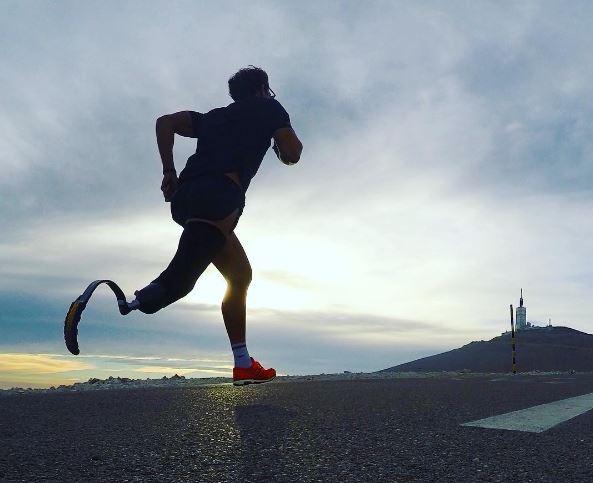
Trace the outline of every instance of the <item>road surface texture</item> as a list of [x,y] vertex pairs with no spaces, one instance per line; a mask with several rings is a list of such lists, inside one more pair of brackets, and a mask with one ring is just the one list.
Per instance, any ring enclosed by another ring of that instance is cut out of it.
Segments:
[[581,482],[593,480],[593,410],[538,433],[460,426],[467,422],[593,392],[593,375],[521,376],[488,376],[315,381],[277,383],[239,388],[228,385],[202,387],[129,389],[68,393],[23,394],[0,398],[0,481],[233,481],[330,481],[401,482],[520,481]]

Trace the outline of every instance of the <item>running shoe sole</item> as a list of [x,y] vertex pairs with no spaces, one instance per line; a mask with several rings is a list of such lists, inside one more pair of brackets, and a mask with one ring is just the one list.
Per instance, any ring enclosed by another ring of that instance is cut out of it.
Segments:
[[233,381],[233,385],[236,386],[240,386],[252,384],[260,384],[268,382],[273,380],[276,376],[264,380],[248,379],[239,380],[237,381]]

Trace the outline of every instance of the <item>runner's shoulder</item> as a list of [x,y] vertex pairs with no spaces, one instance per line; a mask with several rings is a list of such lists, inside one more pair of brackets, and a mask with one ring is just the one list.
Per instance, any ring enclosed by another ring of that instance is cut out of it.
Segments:
[[266,109],[275,110],[279,109],[283,109],[282,105],[277,99],[268,97],[251,97],[237,103],[232,103],[239,105],[242,103],[246,106],[255,106]]
[[254,97],[234,102],[224,107],[214,109],[206,115],[214,120],[220,117],[226,117],[230,119],[255,116],[261,119],[275,118],[288,115],[286,111],[279,101],[273,98]]

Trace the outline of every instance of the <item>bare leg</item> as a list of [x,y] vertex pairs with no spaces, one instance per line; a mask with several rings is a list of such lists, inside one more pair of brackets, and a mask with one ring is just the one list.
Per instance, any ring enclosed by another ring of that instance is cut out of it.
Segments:
[[227,281],[227,288],[221,307],[226,330],[231,344],[245,342],[246,332],[246,300],[248,287],[251,281],[252,273],[251,267],[245,252],[233,231],[229,236],[223,248],[214,258],[213,263]]

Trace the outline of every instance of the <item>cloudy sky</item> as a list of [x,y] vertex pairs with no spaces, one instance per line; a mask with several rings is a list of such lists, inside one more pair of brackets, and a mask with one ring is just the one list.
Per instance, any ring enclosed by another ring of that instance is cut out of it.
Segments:
[[[299,165],[286,167],[268,153],[247,194],[246,209],[236,230],[254,269],[248,300],[248,346],[253,356],[284,374],[375,370],[494,336],[508,328],[508,304],[516,303],[522,286],[530,320],[593,332],[592,264],[593,242],[593,55],[590,23],[593,7],[589,2],[414,2],[374,1],[34,2],[4,0],[0,24],[0,387],[52,385],[111,375],[138,377],[229,375],[233,361],[219,309],[226,283],[212,266],[186,299],[150,317],[136,312],[122,319],[110,291],[100,287],[86,311],[80,329],[81,356],[70,356],[63,345],[62,328],[65,311],[92,279],[115,279],[129,295],[163,270],[174,252],[180,233],[160,192],[161,167],[154,135],[154,121],[162,114],[188,109],[204,112],[230,102],[226,80],[243,65],[262,65],[305,147]],[[195,148],[194,140],[177,138],[174,150],[178,170]]]

